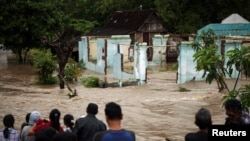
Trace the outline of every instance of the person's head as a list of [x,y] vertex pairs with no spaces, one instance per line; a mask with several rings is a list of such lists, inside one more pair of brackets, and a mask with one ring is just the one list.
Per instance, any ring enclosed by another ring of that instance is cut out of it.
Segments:
[[57,134],[53,136],[52,141],[77,141],[77,137],[76,134],[75,134],[71,132],[61,132],[57,133]]
[[66,126],[72,128],[74,124],[74,119],[73,115],[69,114],[66,114],[63,119],[65,127]]
[[52,127],[59,131],[60,127],[60,116],[61,114],[59,110],[55,108],[56,109],[52,109],[49,115],[49,118],[52,124]]
[[52,141],[52,137],[57,134],[57,131],[52,127],[47,127],[43,129],[39,132],[38,133],[35,137],[35,141]]
[[120,105],[114,102],[110,102],[106,104],[105,111],[106,118],[110,120],[122,120],[123,115],[122,114],[122,110]]
[[204,108],[200,108],[195,115],[195,123],[199,128],[200,129],[207,129],[211,124],[212,126],[212,120],[210,111]]
[[87,113],[90,114],[96,115],[98,112],[98,105],[94,103],[89,103],[86,110]]
[[27,113],[25,117],[25,122],[22,123],[21,128],[21,132],[23,128],[28,125],[30,116],[31,113]]
[[8,128],[14,128],[14,124],[15,120],[13,115],[12,114],[8,114],[6,115],[5,115],[3,119],[3,123],[5,127],[4,132],[3,130],[4,138],[8,139],[6,138],[9,138],[9,132]]
[[242,110],[243,110],[242,106],[239,100],[235,99],[228,99],[224,104],[225,109],[226,111],[226,115],[227,115],[229,120],[232,122],[237,122],[240,118],[242,114]]
[[28,123],[31,125],[33,125],[40,119],[41,115],[38,111],[33,111],[32,113],[31,111],[30,117]]
[[26,124],[27,123],[29,123],[29,120],[31,113],[27,113],[25,117]]

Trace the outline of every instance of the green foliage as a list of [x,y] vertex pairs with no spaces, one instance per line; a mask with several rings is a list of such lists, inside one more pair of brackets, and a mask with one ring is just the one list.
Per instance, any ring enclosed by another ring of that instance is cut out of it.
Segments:
[[230,75],[232,73],[234,66],[236,70],[240,72],[243,70],[244,70],[244,74],[247,76],[249,76],[250,72],[250,47],[241,47],[243,48],[238,49],[240,48],[236,48],[233,50],[231,50],[227,52],[227,56],[229,59],[227,63],[227,67],[229,68]]
[[79,61],[79,63],[77,63],[71,58],[69,59],[64,71],[65,75],[65,80],[69,82],[73,82],[73,81],[78,79],[79,76],[81,76],[82,70],[82,65]]
[[250,85],[243,85],[245,86],[241,86],[238,90],[233,90],[229,92],[229,94],[223,97],[224,102],[223,103],[223,107],[226,100],[234,98],[239,99],[243,106],[243,108],[247,108],[246,109],[250,107]]
[[244,108],[249,108],[250,106],[250,85],[245,85],[238,90],[240,94],[239,93],[239,98]]
[[[237,98],[241,101],[242,105],[246,108],[250,107],[250,85],[246,85],[237,90],[235,89],[237,85],[238,80],[240,76],[241,71],[244,70],[245,75],[249,77],[250,68],[249,70],[250,62],[250,47],[246,47],[238,48],[231,50],[226,53],[226,56],[228,60],[227,64],[227,68],[224,68],[224,56],[220,55],[217,50],[217,46],[215,45],[215,41],[216,37],[212,30],[208,30],[201,33],[201,34],[197,40],[193,45],[193,49],[194,48],[196,52],[193,57],[194,57],[194,61],[198,61],[197,62],[196,70],[199,71],[203,70],[204,72],[202,78],[206,77],[206,83],[207,81],[210,85],[214,79],[217,82],[219,90],[226,88],[228,92],[228,96],[227,94],[223,99],[226,100],[232,98]],[[230,91],[227,85],[225,80],[225,76],[227,73],[230,77],[235,69],[238,71],[238,75],[234,88]]]
[[249,108],[250,106],[250,85],[246,85],[242,86],[237,90],[236,89],[237,83],[241,73],[243,71],[246,77],[248,77],[250,72],[250,47],[242,47],[241,49],[237,48],[233,50],[228,51],[227,54],[226,54],[229,59],[228,58],[227,66],[229,70],[229,75],[231,76],[233,69],[236,69],[238,71],[238,75],[234,88],[228,95],[224,97],[224,101],[225,100],[232,98],[236,98],[240,100],[244,108]]
[[94,76],[88,76],[90,77],[82,78],[81,80],[82,84],[86,87],[88,88],[99,87],[99,78],[98,78]]
[[53,72],[56,68],[56,65],[55,56],[52,55],[50,51],[51,50],[47,50],[43,49],[43,50],[34,49],[30,51],[33,59],[33,63],[35,72],[38,76],[38,83],[41,84],[52,84],[56,83],[56,79],[52,76]]
[[188,89],[183,87],[179,87],[179,92],[187,92],[192,91]]
[[194,42],[192,46],[195,51],[196,51],[194,55],[193,54],[194,59],[197,63],[196,68],[197,71],[204,71],[202,77],[202,78],[206,78],[206,82],[210,84],[211,84],[213,80],[217,80],[216,81],[218,85],[218,88],[220,91],[224,89],[225,87],[229,92],[229,90],[226,83],[225,82],[225,76],[227,72],[223,64],[223,57],[218,52],[218,47],[215,43],[216,36],[213,30],[211,29],[210,29],[206,31],[202,31],[200,35],[198,36],[197,41]]

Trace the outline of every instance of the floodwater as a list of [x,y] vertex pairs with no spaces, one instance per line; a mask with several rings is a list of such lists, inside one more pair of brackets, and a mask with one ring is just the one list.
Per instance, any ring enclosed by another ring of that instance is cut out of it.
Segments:
[[[106,103],[112,101],[119,103],[122,106],[124,117],[122,121],[122,127],[136,132],[136,141],[163,141],[167,138],[173,141],[183,141],[186,133],[197,131],[197,127],[194,124],[194,115],[197,110],[202,107],[208,108],[211,111],[214,124],[223,124],[225,115],[224,111],[221,105],[223,94],[219,93],[215,84],[210,85],[203,82],[192,81],[185,84],[179,85],[176,84],[176,72],[160,72],[156,69],[151,69],[148,73],[148,80],[147,84],[140,86],[113,87],[103,88],[87,88],[80,84],[81,83],[70,84],[71,87],[77,90],[79,96],[69,99],[67,95],[69,91],[66,89],[60,89],[58,85],[39,86],[35,84],[35,77],[32,66],[28,65],[21,65],[14,63],[7,63],[8,60],[6,54],[0,53],[0,119],[3,119],[4,114],[12,113],[15,117],[15,128],[20,130],[21,125],[25,118],[26,113],[36,110],[40,112],[43,118],[48,118],[49,113],[52,108],[57,108],[61,111],[62,116],[68,113],[73,114],[76,119],[81,115],[85,114],[85,108],[89,102],[96,102],[99,106],[99,112],[97,117],[105,122],[104,108]],[[99,75],[87,70],[83,74],[84,76],[91,75]],[[180,88],[185,88],[190,91],[180,92]],[[2,124],[0,124],[0,128],[4,128]]]

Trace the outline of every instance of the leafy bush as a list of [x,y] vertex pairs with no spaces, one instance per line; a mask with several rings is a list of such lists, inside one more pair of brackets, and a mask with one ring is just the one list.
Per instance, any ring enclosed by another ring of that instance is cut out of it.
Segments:
[[78,77],[81,76],[83,68],[84,69],[85,69],[85,65],[82,60],[79,62],[78,63],[71,58],[70,57],[64,71],[65,75],[65,80],[69,82],[73,82],[75,79],[77,82]]
[[223,103],[223,107],[224,105],[226,100],[234,98],[239,99],[243,107],[243,108],[248,109],[250,106],[250,85],[245,85],[241,86],[238,90],[233,90],[229,92],[229,94],[223,97],[224,102]]
[[99,78],[98,78],[94,76],[88,76],[90,77],[82,78],[81,80],[82,84],[86,87],[90,88],[95,87],[99,87]]
[[53,72],[56,68],[56,62],[55,58],[49,50],[42,49],[42,50],[37,49],[33,49],[32,51],[31,49],[32,60],[33,58],[33,64],[35,72],[38,76],[38,84],[54,84],[58,81],[57,80],[56,78],[52,76]]
[[56,77],[50,76],[47,78],[41,79],[41,80],[37,82],[37,84],[42,85],[50,84],[54,84],[58,83],[58,78]]

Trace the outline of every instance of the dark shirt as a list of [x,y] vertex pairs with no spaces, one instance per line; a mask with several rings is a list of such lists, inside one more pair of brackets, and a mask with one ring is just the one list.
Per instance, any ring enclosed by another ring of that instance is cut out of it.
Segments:
[[132,131],[123,129],[121,130],[109,130],[102,132],[97,133],[93,139],[93,141],[133,141],[137,140],[135,138],[135,133]]
[[76,120],[74,128],[73,127],[73,132],[77,135],[78,141],[92,141],[93,136],[98,132],[102,131],[106,131],[107,129],[106,125],[101,121],[102,120],[97,119],[95,115],[88,114],[88,115],[82,118],[80,118]]
[[250,125],[250,116],[248,112],[243,111],[242,114],[242,115],[239,119],[238,121],[234,122],[230,121],[230,118],[227,117],[225,121],[225,125]]
[[206,132],[198,131],[200,132],[192,133],[188,133],[185,137],[185,141],[208,141],[208,134]]

